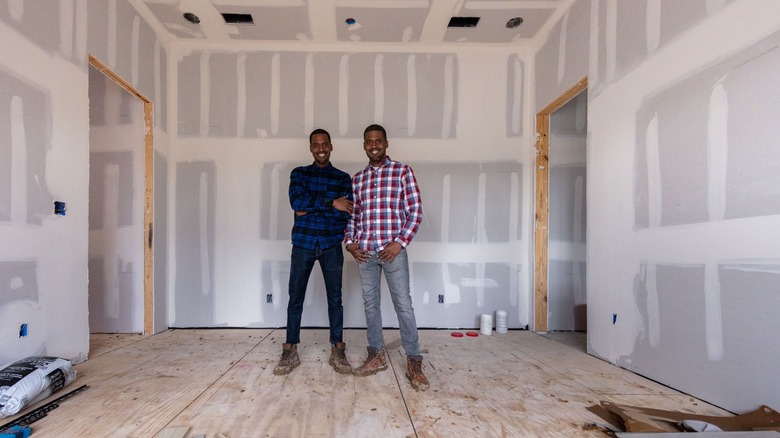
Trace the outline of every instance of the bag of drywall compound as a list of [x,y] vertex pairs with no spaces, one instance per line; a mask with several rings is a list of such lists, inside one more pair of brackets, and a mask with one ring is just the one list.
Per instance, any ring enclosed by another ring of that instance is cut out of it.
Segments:
[[16,414],[25,406],[43,399],[56,392],[76,379],[76,370],[72,368],[71,362],[65,359],[54,357],[36,356],[27,358],[14,362],[0,370],[0,418]]

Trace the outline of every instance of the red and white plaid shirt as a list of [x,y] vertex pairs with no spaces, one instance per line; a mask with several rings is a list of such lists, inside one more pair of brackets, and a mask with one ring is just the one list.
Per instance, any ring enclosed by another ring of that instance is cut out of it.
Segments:
[[397,240],[404,248],[410,243],[418,230],[422,220],[422,206],[419,188],[411,167],[386,157],[377,169],[369,165],[353,177],[352,186],[354,201],[353,213],[347,224],[345,235],[345,243],[358,243],[360,248],[367,251],[382,251],[387,244]]

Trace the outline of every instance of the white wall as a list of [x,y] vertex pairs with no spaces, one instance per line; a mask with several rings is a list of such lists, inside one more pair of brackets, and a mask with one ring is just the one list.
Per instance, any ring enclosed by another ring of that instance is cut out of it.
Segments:
[[[287,194],[291,169],[312,163],[307,134],[317,126],[331,131],[334,165],[353,174],[368,163],[361,146],[363,127],[375,122],[383,123],[388,131],[390,157],[412,165],[421,187],[425,220],[410,249],[413,297],[420,327],[477,327],[480,314],[508,310],[510,328],[525,327],[529,322],[530,137],[528,127],[528,53],[496,48],[379,48],[347,46],[305,46],[305,50],[258,43],[216,49],[176,42],[172,51],[175,101],[169,118],[178,120],[177,136],[172,142],[174,201],[171,279],[170,319],[172,326],[285,326],[292,217]],[[347,254],[344,289],[345,327],[364,327],[365,321],[356,264]],[[328,326],[324,290],[319,268],[314,269],[304,309],[303,325]],[[398,326],[387,295],[383,319],[388,326]]]
[[[585,54],[568,52],[564,58],[548,48],[565,46],[558,37],[588,40],[589,118],[587,199],[588,203],[588,340],[590,353],[728,409],[741,412],[763,405],[780,405],[780,348],[776,337],[780,324],[775,316],[780,301],[780,192],[780,151],[775,143],[779,133],[773,118],[780,108],[780,92],[776,72],[780,63],[778,2],[735,1],[647,2],[580,1],[572,9],[589,10],[590,35],[556,32],[537,56],[537,65],[570,65],[569,56],[580,60]],[[553,96],[573,84],[573,80],[550,84],[537,83],[537,96]],[[536,101],[537,109],[548,103]]]
[[[164,41],[158,40],[155,32],[126,0],[100,1],[77,0],[70,2],[1,2],[0,7],[0,243],[0,364],[33,355],[51,355],[82,361],[87,358],[89,346],[88,296],[89,132],[88,54],[94,55],[155,103],[155,138],[156,166],[167,166],[167,61]],[[166,231],[167,207],[164,186],[155,196],[160,202],[155,214],[156,236],[156,252],[165,254]],[[54,216],[53,205],[54,200],[66,202],[66,216]],[[157,330],[167,327],[166,315],[157,310],[155,321]],[[167,277],[165,258],[156,262],[159,277]],[[157,297],[167,298],[165,289],[156,284]],[[166,180],[167,168],[157,168],[161,182]],[[20,336],[20,326],[27,323],[27,336]],[[160,307],[165,312],[165,299]]]
[[[63,45],[31,40],[11,25],[30,30],[21,15],[5,16],[0,24],[0,135],[0,163],[0,213],[0,350],[0,364],[30,355],[49,354],[84,360],[88,349],[87,302],[88,133],[87,76],[82,67],[71,62]],[[66,216],[54,216],[54,200],[66,202]],[[27,324],[27,336],[20,337],[21,324]]]

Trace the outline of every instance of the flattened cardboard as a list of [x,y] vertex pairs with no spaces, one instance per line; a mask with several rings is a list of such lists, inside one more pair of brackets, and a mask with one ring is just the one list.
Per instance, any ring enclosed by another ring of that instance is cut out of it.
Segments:
[[703,415],[631,406],[621,406],[608,401],[601,401],[599,405],[592,406],[587,409],[613,425],[627,432],[677,432],[684,431],[679,424],[684,420],[700,420],[714,425],[725,431],[780,431],[780,413],[769,407],[763,406],[753,411],[730,417]]

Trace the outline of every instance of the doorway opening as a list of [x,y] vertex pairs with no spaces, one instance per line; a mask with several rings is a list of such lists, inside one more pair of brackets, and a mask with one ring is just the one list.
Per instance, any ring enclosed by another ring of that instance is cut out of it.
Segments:
[[89,60],[90,135],[89,232],[89,316],[90,333],[153,333],[153,261],[152,238],[153,200],[153,103],[91,54]]
[[585,197],[587,125],[587,78],[585,77],[537,114],[537,148],[535,176],[536,186],[534,304],[534,330],[538,332],[559,331],[585,333],[587,324],[585,269],[586,240],[585,231],[586,201]]

